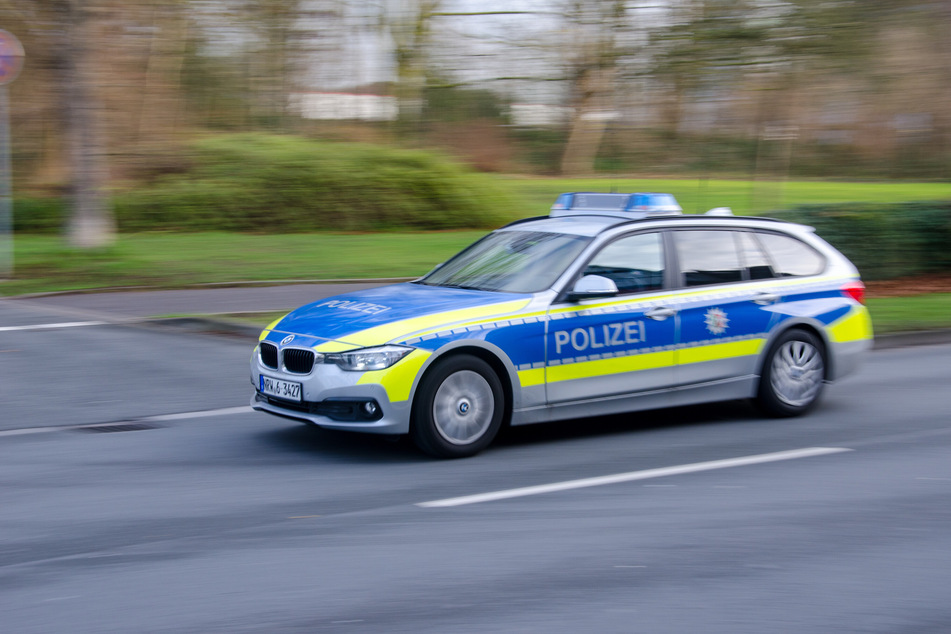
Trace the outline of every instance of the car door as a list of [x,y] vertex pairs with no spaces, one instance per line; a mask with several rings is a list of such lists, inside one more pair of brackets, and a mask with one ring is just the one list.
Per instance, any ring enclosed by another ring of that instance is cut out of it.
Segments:
[[755,375],[757,359],[776,315],[771,306],[779,300],[769,262],[750,232],[734,229],[700,228],[671,231],[682,289],[678,301],[680,327],[677,357],[677,381],[681,386]]
[[610,279],[618,286],[618,294],[612,297],[571,302],[566,300],[556,301],[549,310],[548,332],[546,336],[546,382],[548,402],[552,404],[638,393],[669,387],[674,380],[674,347],[677,325],[676,313],[667,304],[665,295],[668,282],[667,252],[663,232],[649,231],[624,236],[606,244],[589,261],[579,276],[596,275]]

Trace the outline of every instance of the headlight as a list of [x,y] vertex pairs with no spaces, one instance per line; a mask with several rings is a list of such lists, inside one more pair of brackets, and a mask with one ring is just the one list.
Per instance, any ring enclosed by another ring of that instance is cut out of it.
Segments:
[[324,363],[336,363],[342,370],[353,371],[368,371],[385,369],[393,365],[414,349],[397,346],[380,346],[382,347],[366,348],[344,353],[327,354],[324,358]]

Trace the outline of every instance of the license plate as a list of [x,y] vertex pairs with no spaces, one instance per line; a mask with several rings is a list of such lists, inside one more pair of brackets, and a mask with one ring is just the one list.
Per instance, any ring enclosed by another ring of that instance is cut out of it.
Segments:
[[302,401],[302,387],[301,383],[295,382],[291,382],[261,375],[259,378],[259,388],[261,393],[287,400]]

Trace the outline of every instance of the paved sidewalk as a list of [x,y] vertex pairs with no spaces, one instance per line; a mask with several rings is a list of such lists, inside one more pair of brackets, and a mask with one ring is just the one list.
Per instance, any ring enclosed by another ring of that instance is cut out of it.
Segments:
[[109,315],[119,318],[145,318],[174,315],[214,315],[289,310],[326,297],[380,286],[391,282],[381,281],[367,281],[350,283],[298,284],[275,286],[215,287],[184,290],[128,291],[89,293],[70,293],[8,298],[12,301],[36,307],[89,315]]

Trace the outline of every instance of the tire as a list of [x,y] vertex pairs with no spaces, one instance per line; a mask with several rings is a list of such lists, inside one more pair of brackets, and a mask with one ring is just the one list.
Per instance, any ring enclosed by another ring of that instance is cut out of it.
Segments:
[[782,334],[771,346],[764,360],[756,401],[758,406],[768,414],[778,417],[792,417],[806,413],[819,401],[826,375],[826,360],[823,344],[817,336],[804,330],[792,329]]
[[505,409],[505,400],[501,381],[489,364],[475,356],[460,354],[436,363],[423,378],[419,385],[413,407],[411,435],[416,445],[424,452],[439,458],[460,458],[474,455],[488,446],[499,431]]

